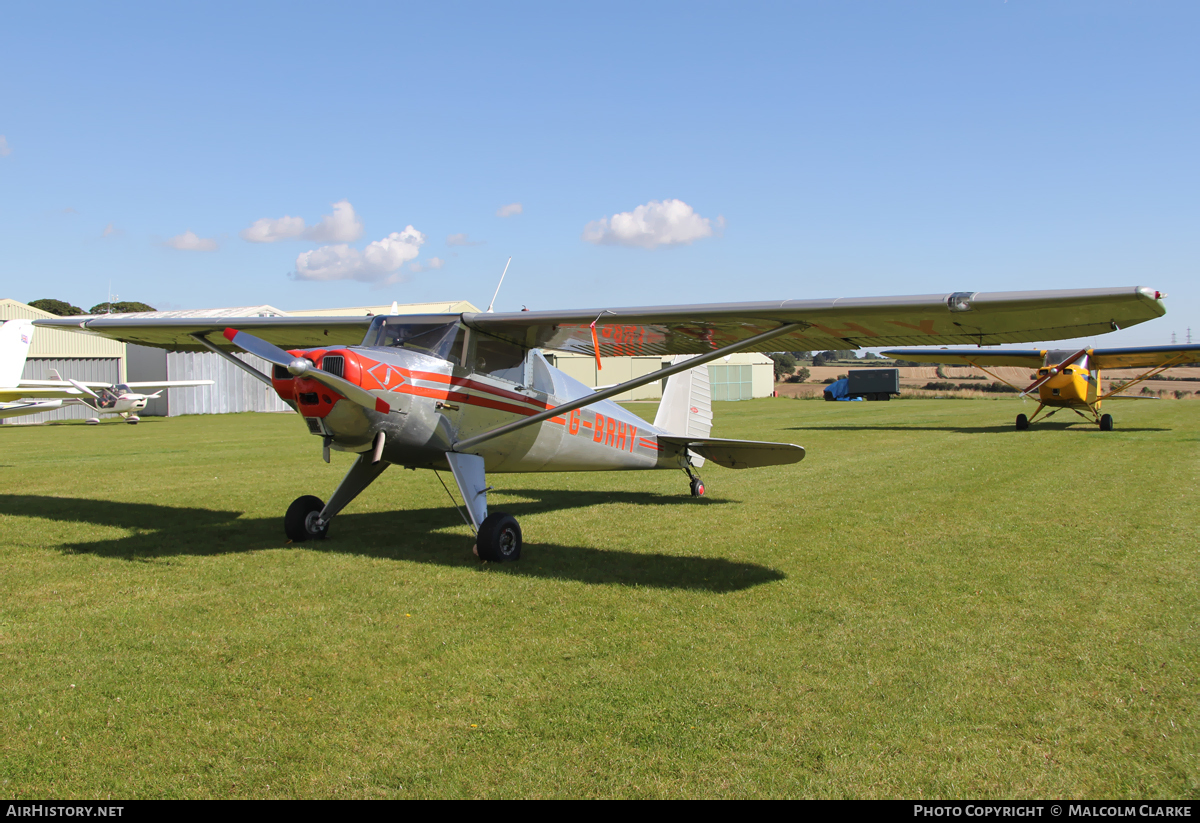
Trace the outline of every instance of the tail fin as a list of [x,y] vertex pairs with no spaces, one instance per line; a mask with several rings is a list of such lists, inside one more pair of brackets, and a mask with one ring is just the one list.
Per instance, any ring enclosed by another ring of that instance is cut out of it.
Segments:
[[[654,422],[655,427],[670,434],[698,438],[708,438],[712,427],[711,394],[708,367],[705,365],[669,376]],[[693,453],[693,464],[698,468],[703,465],[705,459]],[[696,355],[677,355],[672,363],[687,361]]]
[[30,319],[10,319],[0,327],[0,387],[16,387],[21,379],[29,347],[33,334],[33,325]]

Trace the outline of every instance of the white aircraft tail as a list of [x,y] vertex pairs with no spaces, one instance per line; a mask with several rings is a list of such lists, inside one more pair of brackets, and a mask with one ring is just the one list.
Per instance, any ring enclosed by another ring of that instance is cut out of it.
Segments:
[[[668,378],[661,402],[654,421],[655,427],[670,434],[693,438],[708,438],[712,428],[711,391],[707,364],[672,375]],[[688,360],[697,355],[678,355],[672,360],[673,364]],[[693,453],[693,463],[697,469],[703,465],[705,459]]]
[[32,320],[26,319],[10,319],[0,327],[0,387],[16,387],[21,380],[33,332]]

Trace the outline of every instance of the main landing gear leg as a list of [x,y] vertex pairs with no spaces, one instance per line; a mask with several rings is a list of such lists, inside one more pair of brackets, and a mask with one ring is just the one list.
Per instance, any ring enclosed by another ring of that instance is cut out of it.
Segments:
[[374,462],[372,452],[360,454],[335,491],[328,504],[324,504],[319,498],[309,495],[298,498],[289,507],[285,516],[285,531],[288,538],[295,542],[301,542],[312,539],[324,539],[327,532],[329,521],[374,481],[390,465],[385,461]]
[[684,467],[684,469],[690,479],[689,488],[691,496],[696,497],[703,497],[705,494],[705,487],[699,475],[695,472],[690,464]]
[[498,562],[519,560],[522,546],[522,534],[516,519],[504,512],[496,512],[489,515],[487,511],[487,490],[483,457],[446,451],[446,457],[476,533],[476,544],[473,551],[482,560]]

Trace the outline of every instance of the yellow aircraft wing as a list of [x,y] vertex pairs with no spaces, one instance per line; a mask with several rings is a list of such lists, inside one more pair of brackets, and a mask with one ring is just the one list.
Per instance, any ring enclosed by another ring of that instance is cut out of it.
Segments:
[[[1038,368],[1044,364],[1045,350],[1008,350],[922,348],[918,349],[897,349],[882,351],[883,355],[891,358],[931,363],[972,365],[988,367],[997,366],[1012,366]],[[1089,368],[1105,370],[1123,368],[1153,368],[1200,361],[1200,345],[1145,347],[1113,349],[1092,349],[1087,352]]]
[[920,348],[918,349],[896,349],[884,351],[880,353],[889,358],[919,362],[952,365],[976,365],[989,367],[1012,366],[1036,369],[1043,364],[1045,350],[997,350],[975,349]]
[[1171,346],[1113,349],[1096,349],[1091,352],[1089,362],[1092,367],[1101,369],[1146,368],[1181,364],[1200,361],[1200,345],[1185,345],[1181,346]]
[[[877,297],[550,311],[417,315],[408,318],[414,323],[462,322],[474,330],[521,345],[610,356],[705,353],[793,323],[799,328],[749,346],[750,351],[845,349],[890,345],[969,344],[984,345],[1070,338],[1103,333],[1165,315],[1161,293],[1142,287],[1105,289],[982,293],[971,292],[903,297]],[[232,326],[286,349],[358,344],[373,317],[339,317],[164,318],[106,315],[89,318],[57,318],[33,321],[39,326],[77,329],[124,341],[180,351],[199,351],[205,348],[189,335],[202,333],[215,345],[231,351],[234,347],[220,333]]]

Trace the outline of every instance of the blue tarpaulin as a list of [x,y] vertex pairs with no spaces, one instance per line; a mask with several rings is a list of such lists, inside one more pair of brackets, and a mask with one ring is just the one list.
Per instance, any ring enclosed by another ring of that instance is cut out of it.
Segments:
[[824,399],[828,401],[862,401],[863,397],[859,396],[855,397],[848,396],[848,378],[842,378],[829,385],[823,392]]

